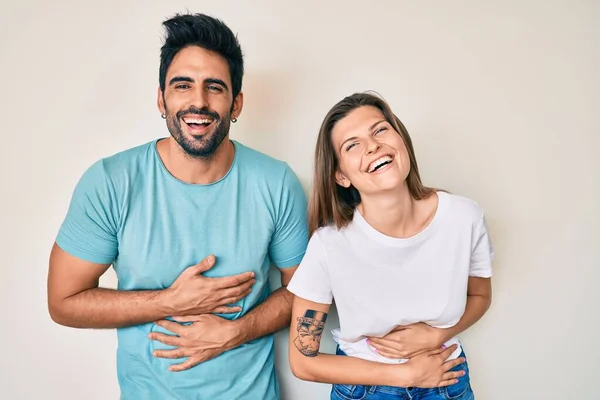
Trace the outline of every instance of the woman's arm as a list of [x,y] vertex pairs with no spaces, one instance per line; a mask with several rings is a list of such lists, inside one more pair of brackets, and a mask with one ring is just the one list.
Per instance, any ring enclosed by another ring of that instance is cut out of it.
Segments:
[[457,347],[453,346],[445,350],[438,349],[414,358],[405,364],[393,365],[368,361],[353,357],[324,354],[319,352],[321,338],[325,325],[330,305],[312,302],[295,296],[293,305],[290,331],[289,358],[292,371],[295,376],[303,380],[336,384],[377,385],[408,387],[435,387],[446,386],[456,383],[456,378],[461,376],[463,372],[447,372],[452,368],[465,360],[460,359],[444,362]]
[[464,314],[455,326],[448,328],[440,329],[441,333],[441,344],[468,329],[481,319],[490,307],[492,298],[492,293],[491,278],[483,278],[470,276],[468,281],[467,300]]
[[449,328],[435,328],[423,323],[419,323],[405,326],[399,326],[382,338],[369,337],[369,342],[381,355],[391,358],[411,358],[430,350],[440,347],[446,342],[474,325],[487,311],[491,304],[492,291],[490,278],[469,277],[465,312],[457,324]]

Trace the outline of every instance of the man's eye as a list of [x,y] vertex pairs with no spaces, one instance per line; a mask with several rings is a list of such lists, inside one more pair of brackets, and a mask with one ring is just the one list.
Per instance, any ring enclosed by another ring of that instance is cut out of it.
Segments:
[[208,85],[208,89],[211,91],[216,92],[221,92],[222,90],[219,86],[211,85],[209,87]]
[[180,84],[175,86],[176,89],[188,89],[190,86],[186,84]]

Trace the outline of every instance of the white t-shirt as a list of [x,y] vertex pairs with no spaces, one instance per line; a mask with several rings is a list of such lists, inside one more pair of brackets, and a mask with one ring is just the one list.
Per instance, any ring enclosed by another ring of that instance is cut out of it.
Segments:
[[[306,254],[287,288],[297,296],[313,302],[329,304],[335,299],[341,327],[332,332],[335,340],[347,355],[387,363],[401,363],[407,360],[388,359],[377,353],[366,342],[366,336],[383,337],[397,326],[421,322],[440,328],[451,327],[459,321],[465,311],[468,276],[488,278],[492,275],[491,262],[494,254],[486,227],[484,214],[476,202],[463,197],[438,191],[438,207],[432,220],[426,228],[412,237],[400,239],[384,235],[369,225],[357,210],[349,225],[339,230],[331,226],[318,229],[310,240]],[[457,358],[462,350],[457,337],[447,342],[446,347],[457,342],[458,348],[449,359]]]

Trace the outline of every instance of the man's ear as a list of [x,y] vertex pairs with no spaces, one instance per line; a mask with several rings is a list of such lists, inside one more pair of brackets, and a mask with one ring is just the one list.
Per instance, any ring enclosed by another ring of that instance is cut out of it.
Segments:
[[348,188],[351,186],[351,183],[349,179],[344,176],[342,172],[338,169],[335,174],[336,182],[341,186]]
[[242,111],[244,99],[243,92],[240,92],[236,97],[233,102],[231,112],[231,118],[234,119],[238,119],[240,116]]
[[162,116],[164,113],[165,115],[165,108],[163,92],[159,85],[157,92],[157,107]]

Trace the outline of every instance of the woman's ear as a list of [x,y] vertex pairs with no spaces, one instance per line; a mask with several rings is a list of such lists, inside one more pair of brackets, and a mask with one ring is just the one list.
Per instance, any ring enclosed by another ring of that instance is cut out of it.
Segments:
[[348,188],[352,185],[351,184],[350,180],[347,179],[340,170],[337,170],[335,174],[335,177],[337,184],[346,188]]

